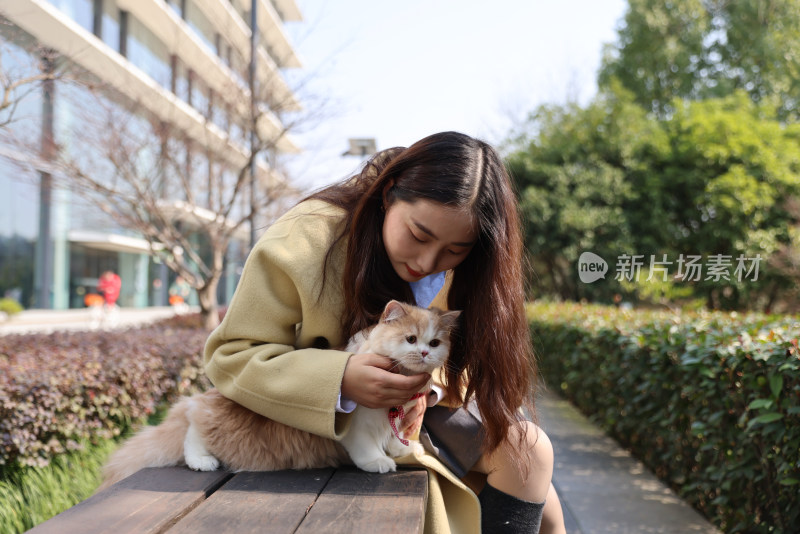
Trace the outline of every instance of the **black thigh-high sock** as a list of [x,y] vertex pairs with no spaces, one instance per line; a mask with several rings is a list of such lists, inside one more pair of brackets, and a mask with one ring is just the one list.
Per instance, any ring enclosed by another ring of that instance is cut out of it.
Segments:
[[544,503],[535,503],[519,499],[486,484],[478,496],[481,506],[481,525],[483,534],[515,534],[519,533],[532,534],[538,534],[540,528]]

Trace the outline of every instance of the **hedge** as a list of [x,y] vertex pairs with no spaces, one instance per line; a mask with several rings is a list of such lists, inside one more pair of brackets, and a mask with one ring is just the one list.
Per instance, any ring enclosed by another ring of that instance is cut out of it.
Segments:
[[660,478],[726,532],[795,532],[800,519],[800,354],[798,350],[799,318],[729,313],[678,313],[629,311],[593,305],[541,303],[530,306],[528,312],[541,373],[551,389],[558,390],[645,463]]
[[78,448],[80,444],[118,436],[132,424],[150,414],[165,397],[205,388],[208,384],[201,370],[203,345],[209,332],[186,323],[185,319],[129,330],[105,332],[71,332],[0,336],[0,473],[47,464],[53,456]]

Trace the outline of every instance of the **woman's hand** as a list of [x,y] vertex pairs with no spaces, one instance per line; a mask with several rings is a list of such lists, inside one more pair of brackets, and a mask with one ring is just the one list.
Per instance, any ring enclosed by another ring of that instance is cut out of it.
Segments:
[[386,408],[405,403],[426,384],[430,378],[430,374],[424,373],[408,376],[392,372],[394,365],[391,359],[381,355],[366,353],[368,354],[355,354],[350,357],[346,366],[342,381],[341,392],[343,396],[354,401],[358,404],[370,408]]
[[408,438],[415,435],[421,427],[426,410],[432,395],[434,396],[433,399],[435,402],[435,393],[429,391],[429,393],[418,398],[413,406],[406,413],[401,423],[399,431],[402,433],[405,438]]

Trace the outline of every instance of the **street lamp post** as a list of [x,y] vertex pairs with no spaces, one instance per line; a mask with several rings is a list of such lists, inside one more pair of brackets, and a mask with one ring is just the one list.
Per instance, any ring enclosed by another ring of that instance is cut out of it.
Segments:
[[256,125],[257,121],[255,96],[256,94],[256,69],[257,47],[258,32],[257,15],[257,4],[258,0],[251,0],[250,27],[251,25],[251,42],[249,70],[250,112],[250,118],[251,122],[250,129],[250,160],[249,164],[250,180],[250,247],[254,247],[256,240],[256,222],[257,202],[256,147],[257,143],[256,134]]

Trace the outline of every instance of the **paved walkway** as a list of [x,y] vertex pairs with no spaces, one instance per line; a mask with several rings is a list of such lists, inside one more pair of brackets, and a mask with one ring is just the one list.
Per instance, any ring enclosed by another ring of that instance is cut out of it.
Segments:
[[49,333],[55,331],[73,331],[122,328],[145,324],[158,320],[174,316],[176,312],[172,307],[151,307],[147,308],[117,308],[116,312],[107,316],[98,315],[96,310],[86,308],[62,310],[25,310],[4,321],[0,321],[0,335],[23,333]]
[[[719,533],[702,516],[677,496],[615,442],[590,422],[573,406],[552,393],[544,393],[537,402],[541,424],[553,443],[556,456],[554,483],[559,493],[564,511],[568,534]],[[0,334],[35,332],[50,332],[58,330],[87,330],[112,327],[108,324],[96,326],[89,309],[67,310],[27,310],[0,324]],[[127,327],[147,323],[174,315],[175,311],[170,307],[140,309],[120,308],[113,327]]]
[[708,533],[719,533],[716,529],[696,511],[682,500],[612,439],[591,423],[573,405],[550,393],[545,393],[537,402],[541,425],[552,441],[555,452],[554,484],[562,502],[568,534]]

